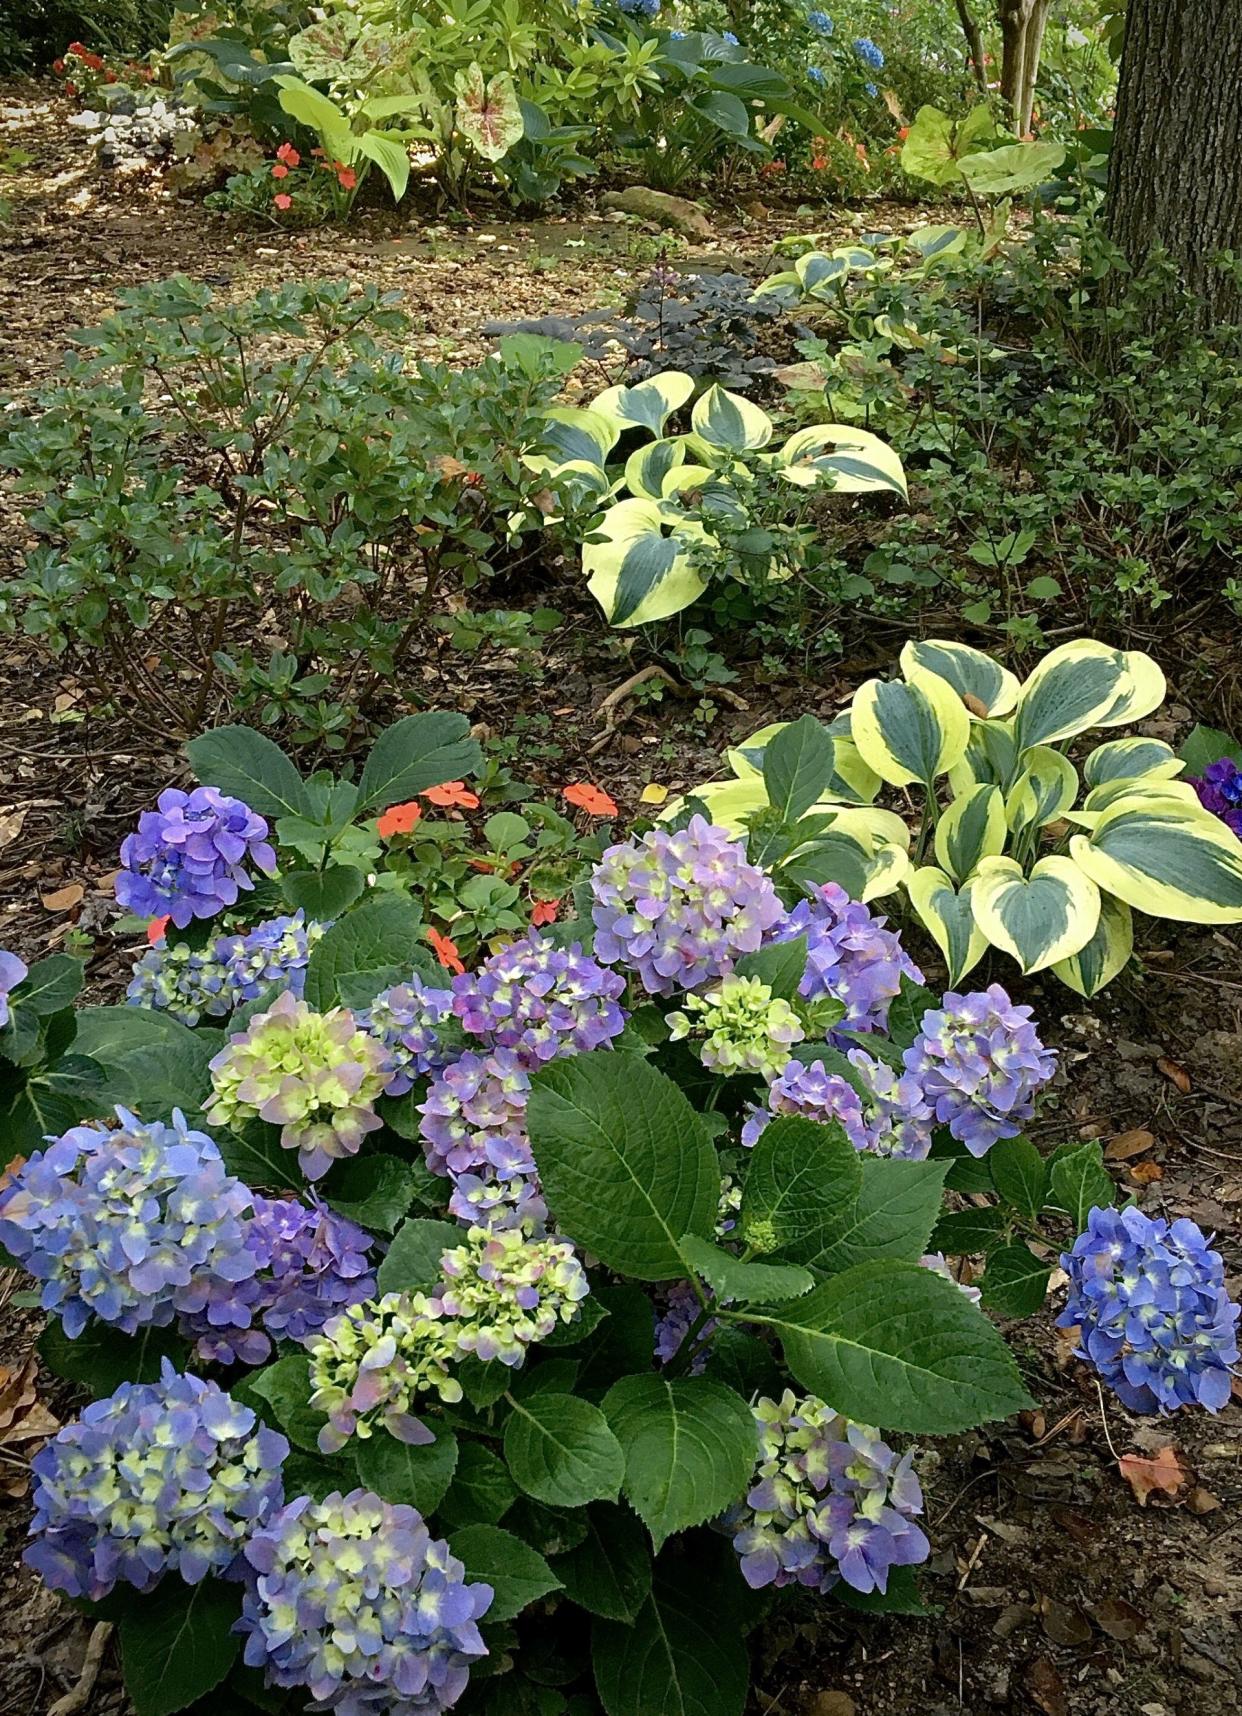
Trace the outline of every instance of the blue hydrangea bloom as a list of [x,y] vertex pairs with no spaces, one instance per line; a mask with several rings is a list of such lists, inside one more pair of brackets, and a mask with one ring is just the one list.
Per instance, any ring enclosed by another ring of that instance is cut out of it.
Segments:
[[619,10],[628,15],[652,18],[658,15],[661,5],[661,0],[617,0]]
[[28,966],[18,956],[5,950],[0,950],[0,1030],[8,1025],[10,1017],[9,995],[11,991],[19,985],[28,975]]
[[156,809],[141,814],[138,829],[123,840],[115,895],[122,906],[144,917],[169,916],[179,929],[196,919],[209,918],[236,904],[240,893],[254,888],[247,864],[269,875],[276,873],[276,856],[268,840],[268,823],[242,802],[207,785],[188,793],[170,788],[159,795]]
[[259,997],[270,985],[279,984],[301,999],[309,954],[328,926],[316,922],[306,923],[302,910],[293,915],[269,920],[244,933],[218,935],[206,948],[193,950],[183,943],[160,942],[137,961],[125,996],[129,1004],[169,1012],[193,1026],[203,1017],[225,1018],[238,1007]]
[[1188,778],[1188,784],[1194,788],[1201,804],[1218,817],[1238,836],[1242,838],[1242,771],[1232,758],[1224,757],[1210,764],[1200,778]]
[[142,1327],[168,1325],[182,1305],[204,1306],[218,1299],[231,1302],[239,1285],[254,1275],[257,1261],[245,1242],[253,1194],[226,1170],[215,1142],[206,1134],[190,1129],[180,1111],[174,1111],[171,1124],[145,1123],[118,1106],[119,1130],[91,1124],[72,1128],[26,1161],[0,1192],[0,1241],[43,1286],[40,1304],[61,1318],[67,1336],[79,1336],[92,1315],[130,1335]]
[[617,1003],[625,990],[625,979],[585,954],[577,942],[565,950],[541,935],[531,934],[490,957],[477,971],[453,978],[453,1009],[466,1032],[491,1046],[517,1052],[525,1065],[534,1066],[561,1055],[606,1047],[623,1031],[627,1015]]
[[871,39],[865,37],[855,39],[852,45],[855,55],[866,65],[875,70],[882,69],[885,63],[885,58],[883,52]]
[[827,77],[825,71],[818,66],[810,66],[807,73],[809,80],[819,86],[824,86],[827,82]]
[[810,10],[807,15],[807,21],[810,28],[820,35],[827,38],[832,36],[835,26],[833,21],[823,10]]
[[1052,1078],[1056,1064],[1055,1051],[1044,1048],[1037,1035],[1030,1006],[1014,1006],[1002,986],[994,984],[984,991],[967,994],[945,993],[941,1007],[924,1014],[919,1035],[903,1057],[907,1070],[919,1079],[937,1120],[975,1157],[983,1157],[997,1139],[1016,1136],[1034,1113],[1034,1094]]
[[721,32],[721,40],[730,45],[735,46],[739,46],[739,39],[732,31],[726,31]]
[[468,1583],[464,1567],[443,1540],[433,1539],[421,1515],[412,1507],[387,1503],[369,1491],[357,1488],[345,1496],[336,1491],[317,1503],[306,1495],[288,1504],[252,1535],[244,1554],[251,1570],[238,1629],[245,1637],[244,1660],[250,1667],[263,1670],[268,1685],[309,1691],[315,1708],[346,1716],[437,1716],[458,1701],[467,1688],[471,1663],[488,1653],[476,1624],[492,1604],[493,1587],[481,1582]]
[[770,878],[746,859],[745,844],[696,815],[684,829],[673,832],[659,826],[639,838],[609,847],[591,877],[596,958],[608,965],[621,964],[636,972],[646,992],[665,996],[696,988],[730,973],[738,955],[757,951],[784,913]]
[[1230,1401],[1232,1371],[1239,1359],[1237,1332],[1239,1309],[1225,1292],[1223,1261],[1197,1225],[1186,1219],[1153,1219],[1136,1208],[1093,1208],[1086,1228],[1060,1262],[1069,1276],[1069,1297],[1057,1325],[1079,1330],[1079,1354],[1099,1372],[1129,1409],[1140,1413],[1171,1412],[1184,1405],[1199,1405],[1215,1413]]
[[[661,1366],[666,1366],[676,1357],[691,1329],[697,1321],[702,1309],[690,1281],[674,1283],[662,1291],[654,1328],[653,1347],[654,1356]],[[708,1351],[705,1347],[691,1362],[687,1375],[701,1375],[707,1366]],[[699,1331],[696,1341],[713,1334],[719,1325],[715,1318],[708,1320]]]
[[864,87],[865,93],[869,96],[873,98],[877,97],[879,93],[878,86],[872,82],[865,82]]
[[285,1437],[256,1422],[256,1414],[209,1381],[176,1373],[165,1359],[159,1384],[122,1384],[109,1398],[89,1403],[31,1462],[36,1480],[31,1544],[23,1557],[52,1589],[98,1601],[121,1582],[148,1592],[170,1571],[194,1585],[210,1573],[224,1574],[234,1565],[247,1539],[283,1502],[282,1465],[290,1450]]
[[900,1075],[885,1063],[855,1047],[847,1056],[865,1090],[864,1096],[841,1073],[829,1072],[824,1062],[790,1061],[768,1090],[766,1106],[753,1109],[742,1128],[742,1145],[752,1147],[768,1124],[777,1114],[799,1115],[821,1123],[840,1123],[852,1147],[861,1152],[921,1160],[929,1154],[932,1140],[932,1114],[919,1079],[909,1073]]
[[812,899],[802,900],[786,914],[771,938],[781,943],[805,934],[808,948],[807,966],[798,993],[809,1001],[827,998],[844,1003],[846,1010],[840,1027],[856,1031],[881,1031],[886,1027],[890,1004],[900,991],[902,976],[921,984],[923,975],[904,950],[898,934],[886,928],[886,918],[873,915],[865,904],[851,900],[840,884],[826,883]]
[[760,1443],[755,1480],[744,1502],[730,1510],[721,1523],[731,1532],[744,1578],[752,1588],[800,1584],[824,1593],[841,1580],[859,1592],[886,1591],[891,1567],[919,1564],[930,1552],[928,1540],[913,1518],[922,1511],[922,1497],[910,1452],[900,1458],[873,1429],[849,1421],[815,1396],[799,1397],[787,1390],[778,1403],[763,1397],[753,1407]]
[[428,985],[415,973],[406,982],[379,993],[357,1017],[359,1026],[383,1045],[386,1055],[387,1081],[384,1093],[393,1097],[408,1094],[416,1080],[442,1067],[453,1052],[442,1045],[441,1026],[452,1017],[453,993],[450,988]]

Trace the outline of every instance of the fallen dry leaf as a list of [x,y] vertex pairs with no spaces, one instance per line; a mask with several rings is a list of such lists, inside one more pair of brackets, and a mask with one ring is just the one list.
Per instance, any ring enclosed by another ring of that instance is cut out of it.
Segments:
[[669,796],[669,788],[654,782],[646,785],[640,795],[640,803],[658,806],[664,805]]
[[1190,1474],[1182,1462],[1177,1449],[1171,1444],[1162,1448],[1151,1458],[1130,1454],[1120,1456],[1119,1467],[1122,1475],[1130,1486],[1140,1506],[1146,1506],[1153,1492],[1162,1494],[1171,1499],[1176,1498],[1189,1480]]
[[1125,1642],[1135,1637],[1147,1624],[1146,1617],[1130,1603],[1118,1598],[1109,1598],[1094,1606],[1090,1612],[1097,1625],[1110,1637],[1120,1642]]
[[1047,1596],[1039,1598],[1039,1609],[1044,1633],[1054,1643],[1064,1647],[1076,1647],[1090,1642],[1092,1635],[1091,1627],[1085,1615],[1076,1606],[1062,1604]]
[[48,911],[61,912],[68,911],[80,904],[85,895],[85,887],[80,883],[71,883],[53,892],[39,895],[43,905]]
[[1099,1536],[1101,1528],[1087,1517],[1061,1506],[1054,1506],[1051,1510],[1052,1519],[1081,1547],[1086,1546]]
[[1182,1094],[1189,1094],[1192,1088],[1190,1077],[1182,1067],[1167,1057],[1162,1056],[1156,1060],[1157,1070],[1163,1074]]
[[832,1690],[819,1693],[810,1706],[811,1716],[856,1716],[857,1706],[850,1694],[839,1690]]
[[1027,1669],[1025,1677],[1027,1689],[1034,1703],[1048,1716],[1071,1716],[1063,1680],[1055,1666],[1048,1658],[1036,1657]]
[[1143,1128],[1136,1128],[1117,1135],[1109,1140],[1104,1150],[1104,1157],[1109,1160],[1129,1160],[1144,1153],[1154,1145],[1155,1139],[1151,1132]]
[[1153,1162],[1142,1162],[1136,1164],[1128,1170],[1130,1179],[1140,1185],[1145,1185],[1160,1181],[1164,1176],[1164,1171],[1160,1164]]
[[1220,1499],[1201,1485],[1197,1485],[1190,1493],[1186,1502],[1187,1508],[1193,1513],[1200,1515],[1216,1511],[1222,1506]]
[[20,835],[28,811],[29,806],[20,806],[15,809],[0,813],[0,849],[7,846]]
[[37,1359],[33,1354],[20,1366],[0,1366],[0,1449],[12,1450],[14,1457],[0,1465],[0,1495],[16,1500],[26,1494],[30,1480],[25,1458],[36,1450],[25,1445],[43,1442],[60,1428],[60,1422],[37,1397]]

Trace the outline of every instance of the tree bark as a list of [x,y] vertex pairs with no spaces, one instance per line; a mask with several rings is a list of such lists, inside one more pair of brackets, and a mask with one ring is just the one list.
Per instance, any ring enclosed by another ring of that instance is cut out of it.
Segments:
[[1003,47],[1001,79],[1001,96],[1010,109],[1017,134],[1024,138],[1030,131],[1036,82],[1051,0],[997,0]]
[[980,92],[986,94],[987,84],[982,33],[977,20],[971,12],[966,0],[955,0],[957,13],[968,47],[967,62]]
[[1242,295],[1236,279],[1211,261],[1216,254],[1229,249],[1242,258],[1242,4],[1237,0],[1129,0],[1105,206],[1107,233],[1137,271],[1157,249],[1164,251],[1178,270],[1179,282],[1166,303],[1184,314],[1192,297],[1194,319],[1203,327],[1242,322]]

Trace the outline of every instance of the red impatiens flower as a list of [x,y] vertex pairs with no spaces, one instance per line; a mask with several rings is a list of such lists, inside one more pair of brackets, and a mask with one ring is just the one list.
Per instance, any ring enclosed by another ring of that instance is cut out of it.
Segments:
[[282,179],[289,176],[290,168],[286,165],[279,162],[271,167],[271,174],[273,178]]
[[430,927],[427,933],[429,942],[441,966],[456,975],[464,974],[465,967],[455,943],[450,938]]
[[299,152],[289,141],[280,145],[276,152],[276,159],[290,168],[295,168],[300,165],[301,157]]
[[377,820],[377,831],[382,838],[389,839],[396,835],[410,834],[422,815],[422,808],[413,800],[388,808]]
[[426,790],[421,795],[431,804],[438,807],[454,807],[466,809],[478,808],[480,801],[477,795],[466,788],[462,780],[446,782]]
[[559,903],[555,901],[536,901],[533,906],[529,923],[534,927],[540,927],[557,921],[559,914]]
[[600,789],[588,783],[574,783],[563,789],[563,796],[570,805],[583,809],[589,815],[597,817],[612,817],[618,815],[618,806],[610,796]]
[[357,174],[350,166],[338,166],[337,171],[338,182],[341,188],[347,191],[353,191],[357,185]]
[[75,97],[78,92],[76,83],[68,79],[64,86],[67,94]]
[[63,74],[65,67],[65,63],[63,58],[54,59],[52,68],[55,74],[59,75]]
[[167,927],[171,919],[170,915],[161,915],[153,918],[149,921],[146,930],[146,937],[149,945],[155,946],[164,939]]
[[292,197],[287,194],[278,194],[273,197],[273,202],[276,208],[282,211],[289,209],[292,205]]

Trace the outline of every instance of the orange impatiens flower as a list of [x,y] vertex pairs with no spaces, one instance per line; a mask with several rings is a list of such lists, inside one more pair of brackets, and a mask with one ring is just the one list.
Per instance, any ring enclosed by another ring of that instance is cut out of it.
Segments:
[[167,927],[171,919],[170,915],[162,915],[151,918],[146,929],[146,937],[149,945],[155,946],[164,939]]
[[430,803],[438,807],[453,807],[472,809],[478,808],[480,801],[477,795],[466,788],[463,781],[458,780],[444,783],[426,790],[421,795]]
[[533,906],[529,923],[534,927],[540,927],[557,921],[559,914],[559,903],[555,901],[536,901]]
[[562,789],[564,799],[571,805],[586,811],[589,815],[599,817],[612,817],[618,815],[618,807],[614,800],[604,791],[588,783],[574,783]]
[[292,197],[287,194],[282,193],[273,197],[273,202],[276,208],[284,211],[292,206]]
[[453,974],[464,974],[465,966],[459,955],[459,951],[453,940],[433,928],[429,928],[427,933],[429,942],[440,964]]
[[299,152],[290,142],[284,142],[276,151],[277,159],[288,167],[295,168],[300,165],[301,157]]
[[412,800],[389,808],[377,819],[377,830],[381,838],[389,839],[397,835],[410,834],[422,815],[422,807]]

